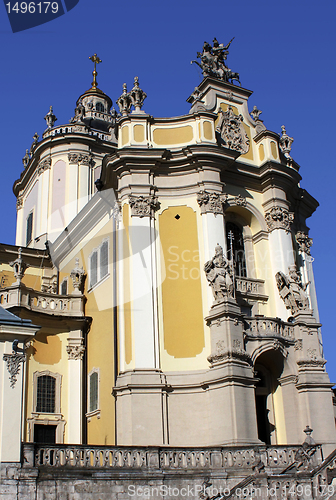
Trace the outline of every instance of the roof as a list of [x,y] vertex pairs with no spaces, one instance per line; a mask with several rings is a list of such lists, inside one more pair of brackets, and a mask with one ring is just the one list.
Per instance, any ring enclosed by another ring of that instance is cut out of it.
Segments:
[[0,325],[20,326],[23,327],[34,327],[39,328],[37,326],[33,324],[31,320],[26,319],[22,319],[10,312],[6,310],[1,306],[0,307]]

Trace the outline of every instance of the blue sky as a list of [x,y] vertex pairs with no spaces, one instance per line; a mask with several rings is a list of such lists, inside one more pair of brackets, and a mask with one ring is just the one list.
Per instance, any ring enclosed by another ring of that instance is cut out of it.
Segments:
[[255,91],[250,99],[250,110],[255,105],[264,112],[261,116],[267,128],[279,133],[283,124],[294,139],[291,156],[301,165],[302,187],[319,200],[320,206],[308,223],[314,243],[312,250],[325,351],[331,380],[336,383],[336,335],[333,317],[336,275],[334,259],[335,237],[335,103],[336,75],[335,62],[336,32],[335,28],[336,6],[334,0],[308,1],[297,0],[278,2],[268,0],[205,2],[197,0],[144,1],[81,0],[72,11],[45,25],[12,34],[5,7],[0,5],[1,101],[1,213],[0,242],[14,243],[16,212],[12,186],[22,170],[22,159],[36,131],[41,135],[46,126],[43,118],[52,104],[58,120],[57,124],[67,123],[73,115],[76,99],[89,88],[92,80],[92,64],[88,59],[95,51],[104,62],[98,66],[98,84],[115,102],[122,92],[124,81],[131,88],[134,76],[139,76],[140,85],[147,93],[144,110],[155,116],[185,115],[189,109],[186,99],[201,80],[200,70],[190,62],[202,48],[204,40],[211,41],[215,37],[225,44],[235,35],[228,59],[229,68],[240,73],[243,87]]

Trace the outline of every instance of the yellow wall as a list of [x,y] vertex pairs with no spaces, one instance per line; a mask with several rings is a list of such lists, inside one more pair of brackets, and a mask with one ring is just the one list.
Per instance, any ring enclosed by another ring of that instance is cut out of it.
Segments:
[[201,353],[204,347],[204,320],[202,314],[202,296],[200,272],[199,249],[197,230],[196,214],[191,207],[183,206],[170,207],[162,212],[159,217],[160,235],[166,269],[166,278],[162,284],[163,329],[164,333],[164,347],[168,354],[177,358],[189,358]]

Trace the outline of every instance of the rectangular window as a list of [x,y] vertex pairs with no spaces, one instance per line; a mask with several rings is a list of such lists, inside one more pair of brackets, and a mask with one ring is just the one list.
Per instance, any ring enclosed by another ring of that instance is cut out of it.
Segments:
[[61,295],[67,295],[67,281],[66,279],[62,281],[61,286]]
[[93,252],[90,258],[90,287],[94,286],[98,281],[98,254],[96,250],[95,252]]
[[44,375],[37,378],[37,397],[36,412],[47,413],[55,413],[55,395],[56,381],[54,377],[48,375]]
[[100,249],[100,280],[108,274],[108,241],[104,241],[101,246]]
[[94,249],[89,258],[89,288],[93,287],[109,274],[109,240],[104,240],[98,248]]
[[26,223],[26,247],[31,242],[32,238],[33,220],[33,212],[32,212],[28,215]]
[[97,371],[93,371],[89,376],[89,412],[92,412],[98,410],[98,373]]

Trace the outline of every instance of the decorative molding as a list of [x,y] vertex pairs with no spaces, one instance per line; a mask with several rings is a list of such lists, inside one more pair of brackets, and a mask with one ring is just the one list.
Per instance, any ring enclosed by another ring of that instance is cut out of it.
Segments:
[[18,195],[16,203],[16,209],[19,210],[23,207],[23,195]]
[[153,195],[149,196],[137,196],[129,195],[129,202],[131,209],[131,216],[137,216],[141,218],[144,217],[149,217],[153,216],[154,212],[158,206],[158,201],[157,197]]
[[301,339],[297,339],[295,342],[294,346],[294,350],[297,351],[302,351],[303,349],[303,340]]
[[240,194],[236,196],[234,200],[236,205],[246,207],[247,202],[246,197],[244,197]]
[[68,153],[68,156],[69,164],[80,164],[88,166],[90,166],[92,161],[90,156],[89,154],[75,153]]
[[303,284],[302,282],[300,273],[297,272],[295,265],[288,267],[289,273],[290,274],[286,275],[281,271],[277,272],[275,276],[279,294],[285,304],[286,308],[291,310],[292,315],[293,314],[300,311],[305,311],[309,310],[309,301],[306,293],[306,289],[309,283]]
[[10,385],[13,389],[17,381],[17,376],[19,375],[20,369],[20,364],[25,362],[26,358],[24,354],[19,354],[14,352],[11,354],[3,354],[3,359],[6,363],[8,372],[9,372],[10,378]]
[[249,139],[243,124],[243,115],[235,115],[231,106],[229,104],[227,111],[223,111],[221,107],[219,110],[219,119],[216,131],[220,136],[220,144],[224,147],[237,151],[241,154],[246,154],[250,149]]
[[294,219],[294,213],[290,212],[286,209],[278,206],[274,206],[268,210],[265,214],[265,221],[267,225],[268,231],[270,232],[276,229],[283,229],[289,232],[292,223]]
[[309,256],[311,254],[310,249],[313,243],[313,239],[308,236],[307,234],[302,231],[298,231],[295,236],[295,239],[298,245],[299,250],[303,253],[305,253]]
[[218,214],[224,214],[223,204],[227,202],[228,196],[227,194],[215,193],[210,193],[206,191],[201,191],[197,193],[197,201],[201,209],[202,214],[208,213],[212,213],[216,216]]
[[68,344],[66,348],[66,351],[68,355],[68,360],[82,360],[85,350],[84,344],[83,346],[82,342],[83,340],[80,338],[76,338],[74,339],[68,338]]
[[50,169],[51,165],[51,157],[45,159],[40,162],[37,168],[37,171],[39,175],[45,171],[45,170]]

